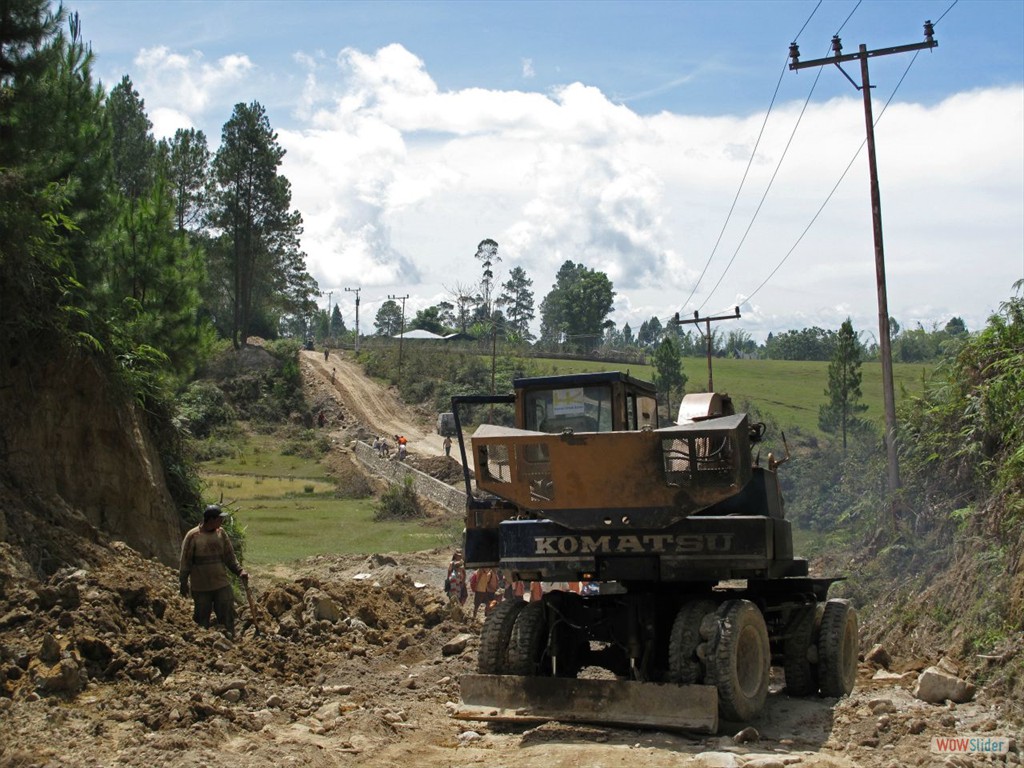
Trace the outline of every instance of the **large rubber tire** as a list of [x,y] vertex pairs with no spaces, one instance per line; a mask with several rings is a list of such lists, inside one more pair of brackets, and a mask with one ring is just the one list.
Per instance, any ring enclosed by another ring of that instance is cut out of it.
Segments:
[[508,648],[508,674],[529,676],[550,675],[550,670],[543,672],[543,661],[547,646],[548,632],[546,614],[543,601],[528,603],[518,615],[512,630]]
[[717,625],[708,645],[706,683],[717,686],[720,717],[726,721],[745,722],[757,719],[763,712],[768,692],[771,655],[767,629],[762,613],[755,604],[746,600],[731,600],[722,604],[717,611]]
[[826,602],[822,616],[818,640],[818,683],[821,695],[828,697],[839,697],[851,693],[856,683],[859,647],[859,629],[856,611],[847,600],[833,599]]
[[483,674],[508,674],[508,651],[511,634],[517,617],[526,605],[522,600],[507,600],[499,604],[485,619],[481,632],[478,656],[478,673]]
[[817,664],[811,662],[812,648],[815,648],[817,636],[818,605],[797,607],[793,612],[786,627],[786,637],[783,643],[783,665],[786,684],[785,693],[790,696],[807,696],[818,691]]
[[677,684],[698,684],[704,679],[704,665],[697,655],[697,650],[701,641],[700,630],[701,621],[706,615],[715,611],[717,604],[709,600],[696,600],[685,603],[677,613],[670,632],[669,643],[669,660],[668,681]]

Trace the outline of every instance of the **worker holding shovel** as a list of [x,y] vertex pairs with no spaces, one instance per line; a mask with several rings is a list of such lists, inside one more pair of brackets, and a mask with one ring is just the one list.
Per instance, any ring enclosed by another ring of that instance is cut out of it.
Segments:
[[194,603],[193,620],[202,627],[209,627],[211,612],[215,612],[218,622],[222,624],[228,637],[234,639],[234,599],[227,573],[230,569],[248,588],[248,574],[241,567],[235,555],[230,539],[222,527],[223,520],[228,515],[217,504],[205,507],[202,523],[187,532],[183,541],[180,558],[179,577],[181,595],[187,597],[191,593]]

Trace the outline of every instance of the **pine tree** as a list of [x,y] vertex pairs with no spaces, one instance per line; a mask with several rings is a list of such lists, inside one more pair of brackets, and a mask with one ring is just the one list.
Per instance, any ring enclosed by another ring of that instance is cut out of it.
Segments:
[[825,392],[829,402],[820,406],[818,424],[823,431],[834,434],[841,433],[844,453],[846,451],[848,433],[862,427],[865,422],[856,415],[867,411],[867,405],[859,402],[862,396],[861,389],[861,347],[852,326],[852,321],[848,318],[842,325],[836,339],[836,344],[828,370],[828,387]]
[[382,304],[375,316],[375,322],[376,332],[378,336],[388,337],[398,335],[402,329],[402,310],[398,303],[389,299]]
[[202,224],[207,204],[207,190],[210,171],[210,154],[205,133],[195,129],[178,129],[171,141],[162,140],[159,147],[162,167],[169,182],[175,204],[176,222],[179,232],[197,228]]
[[677,343],[670,337],[665,337],[656,349],[653,362],[655,370],[654,383],[666,396],[669,418],[673,417],[672,404],[672,393],[678,393],[681,397],[689,377],[683,372],[682,360]]
[[290,182],[277,172],[284,154],[263,107],[258,102],[236,104],[232,116],[223,128],[221,145],[213,162],[214,189],[210,221],[221,236],[212,266],[229,301],[230,335],[237,350],[255,329],[275,336],[284,313],[307,318],[312,312],[312,299],[317,285],[305,270],[304,257],[299,246],[302,220],[298,211],[290,211],[291,197]]
[[522,267],[516,266],[509,272],[509,280],[502,285],[503,291],[496,302],[500,306],[504,307],[509,330],[517,336],[519,340],[526,342],[532,341],[534,337],[530,330],[529,324],[534,318],[534,295],[531,289],[532,281]]

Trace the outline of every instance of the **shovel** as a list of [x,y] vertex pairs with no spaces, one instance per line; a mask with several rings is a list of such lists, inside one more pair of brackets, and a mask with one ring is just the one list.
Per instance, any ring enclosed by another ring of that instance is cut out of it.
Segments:
[[248,578],[243,580],[243,583],[250,611],[250,618],[255,630],[255,635],[258,636],[262,634],[260,627],[258,623],[256,608],[252,593],[250,587]]

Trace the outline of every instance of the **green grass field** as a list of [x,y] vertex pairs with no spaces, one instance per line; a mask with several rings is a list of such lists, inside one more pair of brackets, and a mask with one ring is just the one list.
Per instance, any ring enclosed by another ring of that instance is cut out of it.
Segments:
[[[245,558],[249,564],[268,565],[326,553],[410,552],[453,544],[458,521],[449,530],[417,523],[373,521],[376,499],[337,499],[333,482],[319,460],[280,453],[291,439],[280,435],[250,434],[243,439],[236,456],[208,461],[203,467],[206,500],[229,503],[237,522],[246,532]],[[824,402],[828,363],[808,362],[714,359],[713,364],[715,389],[730,393],[738,404],[750,400],[788,429],[795,426],[808,433],[817,433],[818,406]],[[651,380],[654,370],[649,366],[628,366],[598,362],[539,359],[530,361],[544,374],[626,369],[637,378]],[[883,419],[880,364],[863,364],[863,400],[869,407],[868,416],[881,425]],[[920,392],[927,365],[896,365],[894,369],[897,391]],[[704,391],[707,383],[707,367],[705,358],[686,358],[684,364],[690,392]]]
[[401,522],[374,522],[376,499],[349,500],[320,497],[307,498],[285,497],[286,498],[253,500],[240,505],[235,517],[246,533],[245,559],[248,564],[265,565],[295,560],[318,554],[339,554],[418,551],[439,546],[446,541],[446,532],[437,527]]
[[[715,358],[713,362],[713,380],[716,391],[729,393],[738,405],[746,401],[754,403],[762,412],[772,415],[784,428],[796,427],[808,434],[819,434],[817,423],[819,406],[825,403],[828,378],[828,362],[760,360],[743,360]],[[623,370],[638,378],[651,381],[655,373],[652,366],[542,358],[530,361],[545,374]],[[866,417],[874,421],[881,427],[884,422],[884,413],[880,362],[865,362],[862,366],[862,402],[868,406]],[[909,393],[920,393],[923,387],[923,377],[930,373],[931,366],[922,364],[893,364],[897,403],[903,390]],[[683,369],[688,377],[687,392],[702,392],[707,390],[708,374],[706,358],[684,358]]]
[[299,478],[317,480],[327,480],[326,470],[317,459],[304,458],[299,456],[282,454],[281,449],[285,442],[278,436],[274,435],[250,433],[246,436],[241,449],[237,455],[215,459],[205,463],[206,471],[228,474],[286,478]]
[[381,552],[410,552],[433,548],[449,542],[453,533],[434,525],[406,522],[374,522],[376,498],[352,499],[335,497],[335,484],[317,460],[281,454],[279,449],[287,442],[272,435],[247,435],[236,457],[205,462],[202,473],[206,500],[228,504],[236,523],[245,531],[244,560],[249,565],[268,565],[296,560],[319,554],[367,554]]

